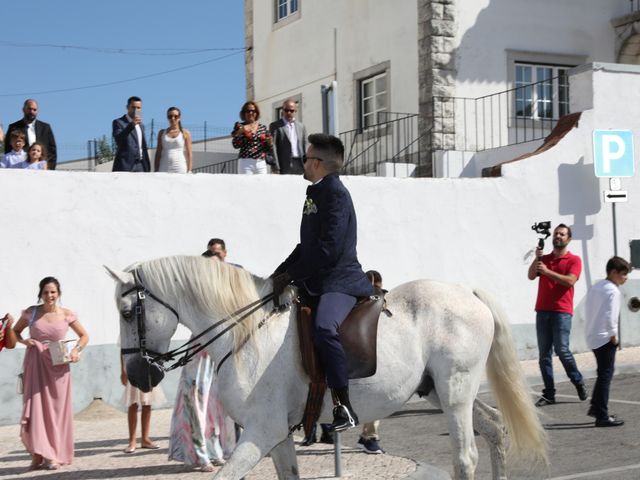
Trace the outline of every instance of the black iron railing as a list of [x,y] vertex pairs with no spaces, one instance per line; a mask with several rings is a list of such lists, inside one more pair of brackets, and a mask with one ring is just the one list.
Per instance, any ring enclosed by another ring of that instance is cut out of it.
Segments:
[[237,159],[232,159],[230,160],[210,165],[203,166],[192,170],[195,173],[199,173],[222,174],[226,173],[229,174],[237,174]]
[[421,136],[418,126],[418,114],[391,112],[378,112],[376,124],[364,129],[360,128],[340,133],[339,136],[345,147],[345,160],[342,173],[349,175],[382,175],[386,167],[401,170],[412,175],[411,170],[403,167],[406,165],[415,165],[417,169],[422,163],[426,163],[426,152],[420,152],[420,140]]
[[543,139],[551,132],[559,117],[569,113],[569,97],[568,82],[565,74],[556,77],[525,85],[501,92],[476,98],[452,97],[434,97],[432,108],[432,133],[431,144],[433,150],[479,151]]

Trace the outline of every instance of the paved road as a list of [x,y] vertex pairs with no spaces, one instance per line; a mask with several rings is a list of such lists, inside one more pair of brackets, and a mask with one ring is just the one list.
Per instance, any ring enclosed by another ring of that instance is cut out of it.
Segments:
[[[595,479],[622,480],[640,479],[640,396],[639,349],[625,350],[620,356],[619,371],[628,373],[615,375],[609,409],[627,422],[622,428],[595,428],[592,419],[586,416],[588,402],[580,402],[571,383],[558,383],[557,405],[542,407],[543,422],[551,440],[550,467],[548,471],[511,470],[508,478],[520,480],[546,479],[561,480]],[[0,427],[0,478],[20,478],[43,477],[59,480],[116,478],[121,479],[138,479],[163,478],[174,479],[211,478],[207,475],[186,469],[179,464],[167,460],[167,434],[171,411],[163,410],[153,412],[152,433],[163,448],[157,451],[140,451],[127,456],[122,451],[126,443],[126,419],[124,414],[107,407],[92,409],[76,417],[76,460],[73,465],[56,472],[23,473],[29,461],[18,439],[17,425]],[[425,472],[415,462],[431,465],[451,473],[451,456],[448,434],[444,416],[424,401],[412,401],[390,418],[381,423],[382,443],[389,455],[369,456],[353,448],[359,432],[351,431],[343,435],[346,478],[369,479],[435,478],[418,474]],[[299,451],[301,474],[304,479],[332,478],[333,458],[329,449],[319,444]],[[487,447],[481,438],[477,437],[480,458],[477,479],[490,479],[490,465]],[[267,458],[246,480],[257,480],[276,478],[270,462]],[[589,377],[594,375],[591,354],[576,355],[579,367]],[[531,381],[537,378],[535,362],[522,362]],[[492,404],[490,393],[482,393],[480,398]],[[591,388],[593,380],[589,379],[586,384]]]

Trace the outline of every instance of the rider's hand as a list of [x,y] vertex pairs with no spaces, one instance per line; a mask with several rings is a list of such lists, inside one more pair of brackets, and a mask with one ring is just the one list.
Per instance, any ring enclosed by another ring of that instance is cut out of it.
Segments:
[[284,272],[273,275],[272,279],[273,283],[273,292],[276,297],[279,297],[287,286],[288,286],[291,281],[290,275],[286,272]]

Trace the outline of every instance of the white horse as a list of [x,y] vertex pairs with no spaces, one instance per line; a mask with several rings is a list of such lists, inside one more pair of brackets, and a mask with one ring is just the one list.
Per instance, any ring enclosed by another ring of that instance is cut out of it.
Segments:
[[[351,402],[362,423],[384,418],[397,411],[418,391],[430,391],[426,397],[447,416],[453,455],[454,478],[472,480],[479,459],[474,437],[474,425],[490,444],[494,479],[505,479],[505,435],[502,418],[509,436],[509,451],[514,459],[535,464],[547,464],[547,439],[529,395],[513,345],[508,322],[495,303],[485,294],[456,285],[420,280],[401,285],[386,294],[387,306],[394,316],[381,315],[378,329],[377,372],[372,377],[350,381]],[[279,479],[299,479],[298,467],[290,427],[299,423],[303,414],[309,380],[301,366],[295,308],[273,315],[258,329],[258,324],[273,310],[272,301],[206,347],[217,366],[230,351],[235,352],[220,367],[218,374],[220,399],[227,413],[244,428],[233,454],[214,478],[221,480],[239,480],[268,453],[273,459]],[[271,282],[213,258],[175,256],[139,263],[122,272],[108,271],[117,282],[116,301],[120,316],[122,348],[138,351],[143,336],[149,352],[166,352],[179,322],[197,335],[218,320],[272,292]],[[162,379],[141,354],[125,355],[127,373],[132,383],[144,390],[149,390]],[[485,366],[500,413],[475,399]],[[332,403],[327,394],[320,421],[331,422]],[[146,302],[136,319],[135,306],[140,307],[139,292],[146,293]],[[225,329],[222,324],[202,339],[211,338]],[[294,288],[289,288],[282,296],[295,295]],[[144,321],[141,331],[137,320]]]

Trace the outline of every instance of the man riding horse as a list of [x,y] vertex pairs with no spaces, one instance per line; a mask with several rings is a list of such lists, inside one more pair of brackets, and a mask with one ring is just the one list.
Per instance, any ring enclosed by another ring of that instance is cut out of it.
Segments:
[[304,300],[313,309],[314,343],[319,353],[336,406],[333,412],[334,419],[330,429],[339,432],[358,425],[358,418],[349,400],[347,360],[338,335],[338,329],[356,303],[357,297],[373,295],[373,289],[357,258],[357,225],[355,212],[349,192],[339,178],[338,173],[343,164],[344,146],[339,138],[324,134],[313,134],[308,137],[310,145],[304,158],[304,178],[312,183],[307,189],[300,229],[300,242],[289,256],[273,273],[273,287],[275,295],[279,295],[292,280]]

